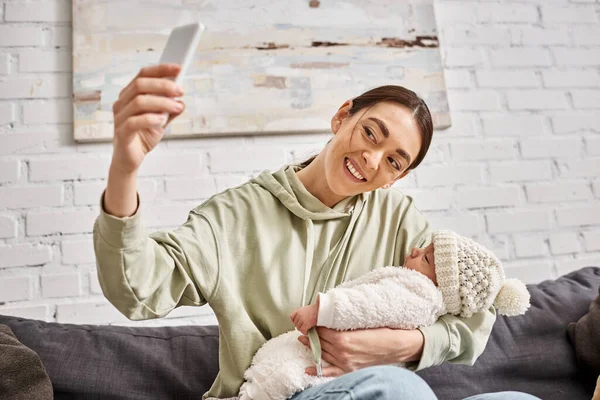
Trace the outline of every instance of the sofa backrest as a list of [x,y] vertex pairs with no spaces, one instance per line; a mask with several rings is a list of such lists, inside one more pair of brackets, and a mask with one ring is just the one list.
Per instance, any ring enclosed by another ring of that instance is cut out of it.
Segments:
[[531,295],[531,306],[524,316],[507,317],[498,316],[485,351],[478,359],[473,367],[448,363],[418,372],[430,385],[440,399],[461,399],[478,393],[511,390],[521,391],[535,395],[545,400],[560,399],[590,399],[593,392],[593,384],[583,372],[578,369],[574,351],[567,335],[566,329],[569,323],[578,321],[586,313],[592,300],[597,296],[600,283],[600,268],[587,267],[553,280],[545,281],[537,285],[527,285]]

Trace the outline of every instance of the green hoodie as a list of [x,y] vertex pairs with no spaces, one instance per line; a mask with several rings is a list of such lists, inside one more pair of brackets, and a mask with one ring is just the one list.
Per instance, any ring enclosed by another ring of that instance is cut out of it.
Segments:
[[[219,361],[220,371],[212,387],[204,396],[222,398],[236,396],[255,352],[269,339],[295,328],[288,315],[300,306],[312,303],[318,294],[341,283],[358,277],[379,266],[403,265],[405,256],[415,246],[424,247],[430,240],[429,225],[410,197],[395,189],[382,189],[348,198],[330,209],[309,193],[296,176],[297,166],[287,166],[273,174],[266,172],[247,183],[214,196],[191,211],[185,224],[175,230],[147,234],[140,221],[141,206],[133,217],[118,218],[107,214],[102,210],[94,226],[94,241],[100,284],[107,299],[124,315],[133,320],[163,317],[177,306],[210,304],[218,319],[220,330]],[[496,314],[492,310],[466,319],[460,319],[449,315],[441,317],[434,325],[422,328],[425,344],[420,362],[411,368],[422,369],[445,361],[472,364],[484,349]]]

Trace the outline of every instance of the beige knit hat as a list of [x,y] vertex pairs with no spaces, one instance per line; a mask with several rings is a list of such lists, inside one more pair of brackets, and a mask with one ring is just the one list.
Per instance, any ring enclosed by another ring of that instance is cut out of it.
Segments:
[[501,263],[492,252],[471,239],[459,235],[451,231],[434,231],[433,238],[435,270],[438,286],[442,293],[444,303],[448,312],[463,317],[469,317],[475,313],[487,310],[493,304],[501,315],[511,316],[523,314],[529,307],[530,296],[524,283],[516,279],[506,279]]

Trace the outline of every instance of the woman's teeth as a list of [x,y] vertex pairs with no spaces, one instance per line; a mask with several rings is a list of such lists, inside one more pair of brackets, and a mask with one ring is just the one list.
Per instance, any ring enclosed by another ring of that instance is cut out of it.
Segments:
[[355,177],[360,180],[365,180],[365,178],[355,169],[350,161],[351,160],[346,160],[346,165],[348,169],[352,174]]

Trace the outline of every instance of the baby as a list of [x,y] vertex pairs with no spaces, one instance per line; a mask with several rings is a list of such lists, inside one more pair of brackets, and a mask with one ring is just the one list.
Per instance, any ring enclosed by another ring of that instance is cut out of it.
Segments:
[[258,350],[244,376],[246,380],[240,390],[240,400],[285,400],[297,392],[332,379],[324,377],[312,376],[305,373],[307,367],[314,365],[312,352],[297,340],[301,333],[306,334],[313,326],[322,326],[339,330],[363,329],[385,327],[400,329],[412,329],[433,324],[440,316],[448,313],[463,317],[469,317],[475,313],[486,310],[493,304],[499,313],[508,316],[523,314],[529,308],[529,294],[524,284],[516,279],[506,279],[500,262],[490,251],[472,240],[450,231],[438,231],[433,234],[432,244],[423,249],[413,249],[411,254],[407,256],[403,267],[380,267],[354,280],[346,282],[324,293],[319,293],[315,303],[296,310],[290,316],[297,330],[285,333],[268,341]]

